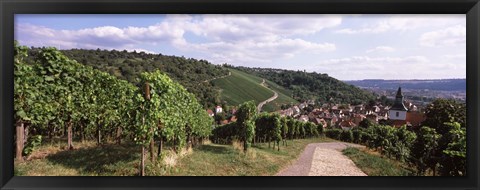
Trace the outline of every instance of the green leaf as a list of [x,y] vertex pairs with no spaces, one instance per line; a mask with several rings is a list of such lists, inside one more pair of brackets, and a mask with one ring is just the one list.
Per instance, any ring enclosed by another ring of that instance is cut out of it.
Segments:
[[50,76],[45,76],[44,80],[45,78],[45,81],[54,81],[54,78]]

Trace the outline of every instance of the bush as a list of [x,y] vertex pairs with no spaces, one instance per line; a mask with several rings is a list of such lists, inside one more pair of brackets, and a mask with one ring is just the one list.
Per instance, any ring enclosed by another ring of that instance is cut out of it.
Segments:
[[330,130],[326,130],[325,133],[326,136],[333,139],[340,140],[340,134],[342,133],[342,129],[328,129]]
[[352,129],[353,141],[353,142],[358,144],[362,143],[363,133],[363,131],[359,129],[354,129],[353,131]]
[[42,140],[42,136],[41,135],[37,135],[29,138],[27,143],[24,149],[23,150],[23,154],[27,156],[31,154],[35,149],[37,147],[41,145]]
[[317,131],[320,136],[324,135],[324,130],[323,125],[319,123],[317,126]]
[[349,142],[353,142],[353,134],[351,130],[343,130],[340,135],[340,140],[342,141]]

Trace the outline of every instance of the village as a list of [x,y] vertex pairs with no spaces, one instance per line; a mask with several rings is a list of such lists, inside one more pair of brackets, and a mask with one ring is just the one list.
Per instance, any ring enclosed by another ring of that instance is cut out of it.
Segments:
[[[394,104],[391,106],[383,105],[379,102],[375,102],[375,105],[359,104],[360,105],[340,104],[327,103],[321,104],[316,104],[314,100],[305,101],[297,105],[294,105],[286,109],[275,111],[283,117],[291,117],[304,122],[312,122],[317,125],[320,124],[325,128],[340,128],[344,130],[349,130],[360,126],[364,120],[368,120],[372,123],[399,127],[405,125],[408,127],[419,127],[422,122],[426,119],[424,113],[412,102],[414,101],[405,100],[400,87],[399,87],[396,95]],[[234,107],[225,109],[221,106],[216,106],[214,110],[206,110],[211,117],[214,117],[217,124],[222,125],[234,122],[238,119],[235,116],[236,108]]]

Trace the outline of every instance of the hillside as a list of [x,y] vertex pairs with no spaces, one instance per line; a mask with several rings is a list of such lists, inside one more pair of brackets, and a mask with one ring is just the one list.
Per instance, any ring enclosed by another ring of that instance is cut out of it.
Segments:
[[[204,81],[213,79],[228,74],[227,69],[212,64],[205,60],[199,60],[177,56],[170,56],[159,54],[149,54],[142,52],[133,52],[110,50],[96,50],[74,49],[71,50],[61,50],[62,53],[71,59],[73,59],[82,64],[91,66],[96,69],[106,72],[117,77],[117,78],[126,80],[134,84],[138,83],[138,78],[142,72],[151,72],[158,69],[167,74],[169,77],[178,82],[190,92],[194,94],[204,108],[210,108],[221,103],[218,93],[219,89],[214,87],[212,84]],[[37,55],[38,48],[33,48],[29,50],[29,62]]]
[[372,93],[360,89],[360,88],[353,86],[331,77],[326,74],[303,72],[305,71],[295,71],[278,69],[253,68],[226,66],[228,67],[237,69],[266,79],[277,84],[282,87],[292,92],[292,97],[298,101],[302,101],[312,99],[322,102],[347,103],[355,104],[369,102],[367,101],[376,98]]
[[[235,69],[229,69],[231,72],[231,76],[211,81],[215,86],[221,89],[220,96],[222,100],[226,101],[227,105],[233,105],[235,106],[249,100],[254,100],[256,104],[257,104],[273,96],[274,94],[272,91],[260,85],[264,79]],[[272,111],[276,110],[280,108],[281,104],[296,103],[296,101],[283,93],[288,93],[288,91],[273,83],[269,81],[266,81],[268,87],[275,91],[279,94],[279,98],[265,105],[263,110],[268,111]]]
[[396,89],[400,86],[406,89],[434,90],[445,91],[466,91],[466,79],[449,79],[427,80],[375,80],[369,79],[371,80],[365,80],[345,81],[346,83],[361,87],[368,88],[392,89]]

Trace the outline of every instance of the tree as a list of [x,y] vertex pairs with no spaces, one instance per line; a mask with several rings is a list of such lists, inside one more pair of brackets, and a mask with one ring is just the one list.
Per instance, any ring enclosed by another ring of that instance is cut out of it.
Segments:
[[447,134],[443,135],[441,141],[447,142],[447,146],[442,152],[442,156],[440,160],[440,166],[439,171],[441,175],[448,176],[466,176],[466,129],[461,127],[460,124],[455,122],[456,123],[446,123],[444,124],[450,126],[450,130]]
[[432,171],[434,176],[435,175],[438,159],[435,155],[438,147],[438,141],[441,137],[441,135],[437,133],[435,129],[429,127],[421,127],[417,135],[417,137],[413,145],[411,152],[410,162],[416,166],[418,174],[421,175],[425,174],[426,171],[429,167]]
[[436,129],[437,133],[442,135],[447,133],[451,130],[449,125],[444,125],[444,123],[449,122],[455,122],[459,123],[462,127],[465,127],[466,121],[466,109],[465,104],[456,102],[455,100],[443,99],[437,99],[429,104],[426,108],[425,112],[426,120],[422,124],[422,126],[427,126]]
[[250,146],[253,139],[255,135],[255,125],[256,107],[254,102],[253,100],[244,103],[239,106],[239,108],[236,113],[238,127],[242,130],[242,134],[241,138],[244,143],[244,151],[246,152],[247,150]]
[[369,119],[364,119],[359,123],[359,127],[365,129],[369,128],[369,127],[374,125],[374,123]]

